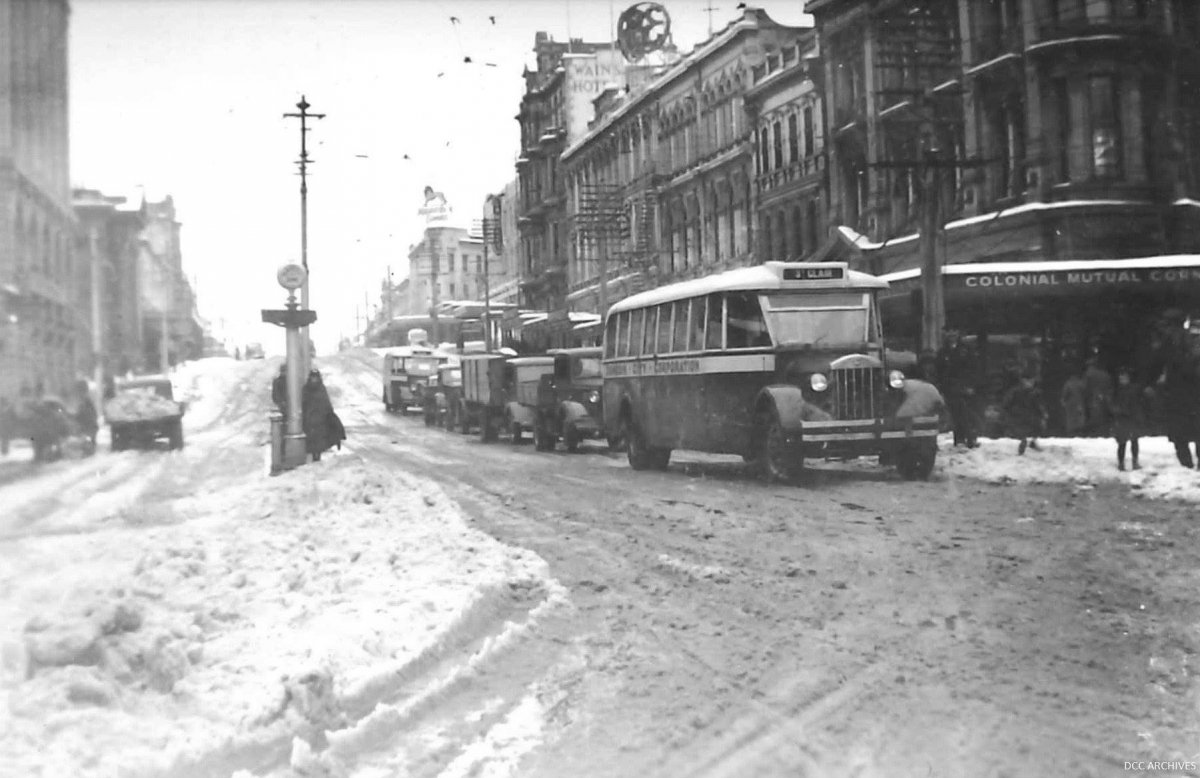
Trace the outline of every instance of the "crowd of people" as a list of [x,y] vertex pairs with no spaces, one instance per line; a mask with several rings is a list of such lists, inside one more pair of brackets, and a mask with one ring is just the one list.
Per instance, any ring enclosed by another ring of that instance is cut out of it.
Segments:
[[981,367],[978,352],[955,331],[947,330],[939,353],[922,355],[921,372],[942,390],[950,414],[955,446],[977,447],[981,428],[991,409],[1004,433],[1018,440],[1017,455],[1038,449],[1038,438],[1047,434],[1051,402],[1056,404],[1057,431],[1067,436],[1113,437],[1118,469],[1125,469],[1127,452],[1131,468],[1138,469],[1139,438],[1155,432],[1166,435],[1173,444],[1180,464],[1189,468],[1200,466],[1200,332],[1193,331],[1183,311],[1172,309],[1164,312],[1155,324],[1154,350],[1142,369],[1124,363],[1107,370],[1095,352],[1086,354],[1081,364],[1073,365],[1059,388],[1051,394],[1043,383],[1043,359],[1031,337],[1023,337],[1013,358],[1003,366],[999,390],[984,398],[992,386]]

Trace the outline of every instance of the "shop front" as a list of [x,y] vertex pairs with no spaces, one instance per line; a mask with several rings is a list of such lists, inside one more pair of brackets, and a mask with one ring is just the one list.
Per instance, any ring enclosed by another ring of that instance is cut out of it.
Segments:
[[[993,401],[1015,380],[1014,368],[1025,352],[1034,356],[1054,428],[1059,414],[1056,399],[1068,375],[1082,369],[1089,356],[1095,356],[1101,368],[1113,373],[1120,367],[1129,367],[1140,381],[1152,382],[1159,376],[1159,324],[1166,310],[1179,309],[1194,319],[1200,319],[1200,255],[1189,254],[1120,259],[948,264],[942,269],[947,328],[958,330],[967,342],[975,343],[986,380],[985,391]],[[914,349],[919,340],[921,281],[918,268],[883,275],[891,285],[881,298],[881,311],[892,348]]]

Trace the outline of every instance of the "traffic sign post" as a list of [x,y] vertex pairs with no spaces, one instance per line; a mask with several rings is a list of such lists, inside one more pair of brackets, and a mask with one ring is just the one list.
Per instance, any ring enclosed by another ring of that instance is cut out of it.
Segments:
[[304,371],[305,363],[301,340],[302,329],[313,323],[317,319],[315,311],[300,307],[295,298],[296,290],[302,288],[307,278],[307,273],[301,264],[290,263],[281,266],[277,272],[277,282],[290,293],[284,309],[265,309],[261,310],[263,322],[285,327],[286,333],[286,365],[287,403],[281,462],[273,462],[273,472],[294,468],[305,463],[307,457],[306,440],[302,424],[302,389],[305,378]]

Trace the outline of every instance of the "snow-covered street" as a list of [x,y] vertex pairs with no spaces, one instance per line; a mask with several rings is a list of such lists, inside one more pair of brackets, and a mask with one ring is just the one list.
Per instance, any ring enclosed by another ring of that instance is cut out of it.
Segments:
[[632,473],[623,459],[592,444],[580,455],[480,441],[385,413],[379,401],[378,356],[362,349],[318,360],[350,437],[339,452],[274,478],[267,475],[267,407],[276,361],[201,360],[172,376],[189,405],[183,450],[109,453],[34,466],[20,447],[0,462],[0,774],[16,776],[732,776],[1111,775],[1128,759],[1195,760],[1200,748],[1200,693],[1193,666],[1200,644],[1199,473],[1180,469],[1164,439],[1143,440],[1142,470],[1118,473],[1111,440],[1052,440],[1018,458],[1013,441],[985,441],[978,450],[951,450],[946,440],[932,481],[909,483],[869,462],[826,463],[798,487],[764,485],[738,459],[676,452],[668,473]]

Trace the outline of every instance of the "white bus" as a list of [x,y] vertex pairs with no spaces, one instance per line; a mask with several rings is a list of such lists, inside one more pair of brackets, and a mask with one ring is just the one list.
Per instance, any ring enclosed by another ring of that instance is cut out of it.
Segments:
[[622,431],[632,469],[666,469],[673,448],[742,455],[772,480],[793,481],[802,471],[804,458],[879,455],[882,462],[893,462],[906,478],[925,478],[933,469],[942,398],[933,385],[905,378],[901,372],[888,369],[875,297],[887,282],[836,263],[767,263],[656,288],[619,301],[608,310],[604,332],[603,403],[606,427]]

